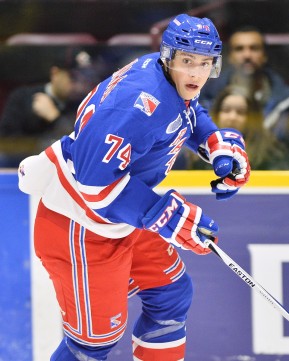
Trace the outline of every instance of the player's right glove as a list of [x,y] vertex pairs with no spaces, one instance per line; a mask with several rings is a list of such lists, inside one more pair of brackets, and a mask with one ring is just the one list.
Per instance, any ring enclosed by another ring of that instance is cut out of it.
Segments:
[[[186,250],[190,250],[200,255],[204,255],[210,253],[210,249],[202,242],[207,238],[206,234],[214,235],[218,230],[218,226],[214,220],[203,214],[202,209],[194,204],[187,202],[185,198],[175,191],[171,190],[162,197],[146,214],[142,220],[145,229],[159,233],[166,241],[171,243]],[[215,237],[215,243],[219,240]]]

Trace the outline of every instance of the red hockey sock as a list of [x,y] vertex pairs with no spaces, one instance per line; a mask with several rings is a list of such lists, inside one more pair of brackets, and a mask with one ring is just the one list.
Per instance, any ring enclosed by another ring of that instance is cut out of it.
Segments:
[[139,339],[133,336],[133,360],[136,361],[183,361],[185,353],[185,345],[186,339],[185,337],[181,339],[173,341],[160,343],[156,343],[146,342]]

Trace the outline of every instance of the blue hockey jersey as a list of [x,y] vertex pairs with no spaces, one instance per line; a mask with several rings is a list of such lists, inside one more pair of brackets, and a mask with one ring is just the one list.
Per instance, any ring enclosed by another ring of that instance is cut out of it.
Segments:
[[[191,100],[189,105],[179,96],[175,87],[167,78],[159,61],[159,53],[153,53],[135,60],[115,73],[92,90],[79,106],[74,131],[70,136],[65,136],[46,151],[46,155],[57,168],[57,182],[54,177],[54,186],[50,185],[50,190],[55,196],[46,193],[43,198],[49,208],[63,213],[78,221],[74,214],[79,206],[83,209],[82,219],[88,217],[98,224],[107,225],[126,225],[130,232],[134,227],[143,228],[141,220],[145,213],[161,198],[152,189],[164,179],[171,169],[180,150],[184,145],[195,151],[217,128],[205,109],[200,106],[197,98]],[[70,199],[65,201],[71,206],[70,212],[64,212],[61,196],[57,196],[60,191],[54,188],[56,183],[70,195]],[[94,230],[101,234],[107,235],[107,231],[101,232],[105,227],[101,226],[101,231]]]

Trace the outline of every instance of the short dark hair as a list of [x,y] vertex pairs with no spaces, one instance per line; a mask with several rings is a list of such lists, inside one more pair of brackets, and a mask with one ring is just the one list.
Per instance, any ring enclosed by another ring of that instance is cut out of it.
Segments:
[[257,32],[261,35],[263,35],[262,31],[257,26],[251,25],[243,25],[235,29],[232,33],[232,35],[237,32]]
[[259,34],[262,40],[262,44],[264,49],[266,48],[266,44],[264,35],[260,29],[256,26],[252,25],[244,25],[234,29],[229,38],[228,45],[229,43],[229,48],[231,48],[231,37],[237,33],[244,33],[255,32]]

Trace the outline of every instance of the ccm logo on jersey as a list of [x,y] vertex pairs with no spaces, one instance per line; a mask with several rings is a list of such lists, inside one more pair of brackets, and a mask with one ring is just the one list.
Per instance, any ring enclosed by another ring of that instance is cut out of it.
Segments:
[[138,108],[148,116],[150,116],[153,114],[157,107],[160,103],[157,99],[150,94],[149,94],[145,92],[141,92],[141,93],[134,104],[134,107]]
[[149,229],[154,232],[158,232],[161,227],[165,226],[172,216],[172,215],[174,212],[179,206],[176,200],[174,199],[172,199],[171,205],[170,205],[167,207],[159,218]]

